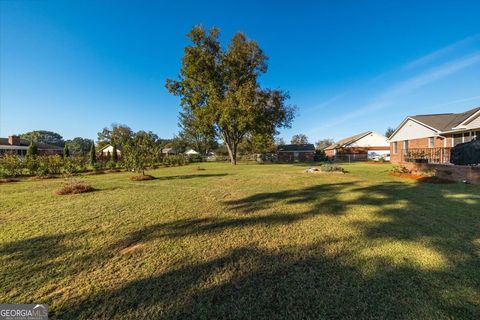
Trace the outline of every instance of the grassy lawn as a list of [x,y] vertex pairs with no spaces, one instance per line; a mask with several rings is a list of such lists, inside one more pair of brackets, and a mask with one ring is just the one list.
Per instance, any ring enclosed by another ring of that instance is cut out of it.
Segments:
[[200,166],[207,170],[197,171],[195,165],[149,171],[157,180],[139,182],[129,181],[129,173],[116,173],[83,177],[97,190],[91,193],[57,197],[51,192],[62,184],[62,179],[22,182],[0,185],[0,301],[6,303],[49,303],[51,318],[71,319],[122,318],[280,319],[331,318],[471,319],[480,317],[480,186],[457,184],[436,185],[424,184],[389,176],[390,165],[346,164],[347,174],[303,174],[304,165],[237,165],[207,163]]

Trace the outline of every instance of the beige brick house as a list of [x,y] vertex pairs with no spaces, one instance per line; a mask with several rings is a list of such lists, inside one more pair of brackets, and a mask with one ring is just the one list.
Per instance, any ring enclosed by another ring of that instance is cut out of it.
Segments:
[[390,145],[391,163],[411,162],[449,163],[450,159],[450,152],[451,148],[461,143],[468,142],[476,138],[480,138],[480,106],[462,113],[433,114],[410,116],[406,117],[394,132],[389,138]]

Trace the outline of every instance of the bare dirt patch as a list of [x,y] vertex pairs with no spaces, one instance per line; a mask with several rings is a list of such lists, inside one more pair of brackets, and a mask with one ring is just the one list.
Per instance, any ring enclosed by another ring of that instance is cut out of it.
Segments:
[[19,182],[19,180],[18,179],[10,178],[2,178],[4,179],[0,179],[0,184],[7,183]]
[[381,165],[390,164],[390,162],[386,161],[383,162],[379,161],[369,161],[366,163],[374,165]]
[[58,176],[50,175],[47,175],[43,176],[33,176],[28,179],[30,180],[42,180],[58,178]]
[[82,182],[72,182],[74,183],[69,183],[53,191],[57,195],[61,195],[76,194],[89,192],[94,191],[94,188],[90,185],[86,183]]
[[410,179],[425,183],[438,184],[450,184],[454,183],[454,181],[437,177],[433,176],[425,176],[408,173],[391,172],[389,175],[404,178]]
[[153,180],[156,178],[150,175],[139,175],[137,176],[132,176],[131,175],[130,180],[135,181],[142,181]]
[[134,244],[119,250],[120,254],[126,254],[130,253],[135,252],[143,248],[145,246],[142,244]]

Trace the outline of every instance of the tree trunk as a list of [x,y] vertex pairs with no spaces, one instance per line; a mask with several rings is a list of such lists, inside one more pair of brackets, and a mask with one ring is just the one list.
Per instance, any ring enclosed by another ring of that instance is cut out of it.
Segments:
[[235,142],[231,140],[225,132],[221,132],[223,139],[224,143],[226,144],[227,150],[229,154],[230,160],[232,165],[236,165],[236,155],[237,147]]
[[236,151],[234,151],[234,147],[227,143],[226,144],[230,159],[232,165],[236,165]]

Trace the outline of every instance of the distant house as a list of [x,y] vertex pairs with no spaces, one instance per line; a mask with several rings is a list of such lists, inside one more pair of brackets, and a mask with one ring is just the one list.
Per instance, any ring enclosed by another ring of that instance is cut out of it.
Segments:
[[163,148],[162,150],[162,154],[165,155],[176,155],[177,153],[177,151],[173,148],[169,147],[171,148]]
[[[18,136],[10,136],[7,138],[0,138],[0,155],[7,154],[13,154],[22,156],[26,155],[30,142],[30,140],[22,139]],[[61,155],[64,149],[58,146],[41,143],[34,143],[37,148],[38,154],[43,155]]]
[[369,155],[388,155],[390,148],[387,138],[384,136],[372,131],[367,131],[341,140],[324,149],[326,156],[332,159],[339,160],[353,161],[358,160],[367,160]]
[[190,149],[186,151],[185,154],[186,155],[198,155],[200,154],[196,151],[192,149]]
[[277,155],[278,162],[309,162],[314,161],[315,152],[315,148],[313,144],[290,144],[286,145],[282,145],[278,146],[276,151]]
[[480,139],[480,106],[476,108],[460,113],[429,114],[423,115],[407,116],[389,138],[391,157],[391,161],[395,163],[408,162],[450,163],[450,149],[455,146],[461,143],[468,142],[474,139]]
[[[111,157],[112,153],[113,155],[114,148],[112,145],[108,144],[106,145],[98,151],[98,154],[103,157]],[[122,153],[121,148],[120,146],[116,148],[117,152],[117,156],[120,158]]]

